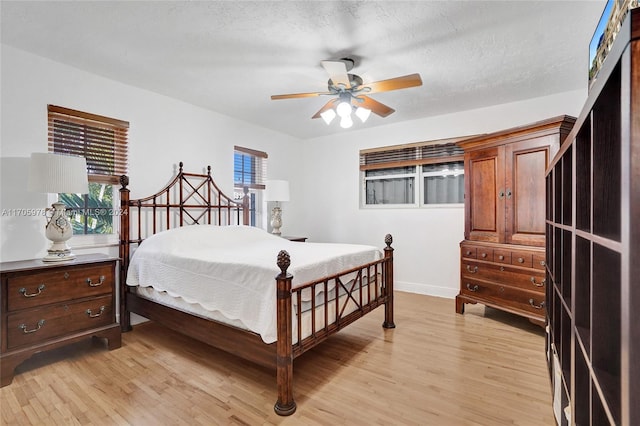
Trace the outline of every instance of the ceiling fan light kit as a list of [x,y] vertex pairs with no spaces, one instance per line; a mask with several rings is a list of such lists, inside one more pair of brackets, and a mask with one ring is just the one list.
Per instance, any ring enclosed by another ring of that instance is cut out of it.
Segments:
[[328,91],[279,95],[272,95],[271,100],[313,97],[324,95],[334,96],[312,118],[321,118],[328,126],[336,117],[340,117],[340,127],[349,129],[353,124],[352,112],[358,117],[362,123],[366,122],[372,112],[382,117],[392,114],[395,110],[371,98],[367,94],[408,88],[423,85],[419,73],[365,84],[360,76],[347,73],[353,68],[354,60],[346,58],[336,61],[321,61],[322,65],[328,73],[330,77],[328,81]]

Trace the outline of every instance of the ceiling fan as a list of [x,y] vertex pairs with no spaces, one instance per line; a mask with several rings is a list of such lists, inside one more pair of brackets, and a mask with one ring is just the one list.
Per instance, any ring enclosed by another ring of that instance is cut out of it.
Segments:
[[340,125],[344,128],[349,128],[354,124],[350,114],[354,112],[364,122],[372,112],[382,117],[386,117],[394,112],[394,109],[371,98],[367,94],[403,89],[422,85],[421,77],[418,73],[365,84],[360,76],[348,73],[354,67],[354,60],[349,58],[343,58],[339,60],[329,60],[321,61],[321,65],[328,73],[330,77],[328,81],[328,91],[277,95],[271,95],[272,100],[314,97],[324,95],[333,96],[312,118],[322,118],[328,125],[337,116],[341,118]]

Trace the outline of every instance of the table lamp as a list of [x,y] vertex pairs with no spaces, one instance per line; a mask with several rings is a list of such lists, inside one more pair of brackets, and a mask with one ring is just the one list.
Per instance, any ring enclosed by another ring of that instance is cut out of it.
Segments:
[[[84,194],[88,193],[88,183],[86,159],[82,157],[55,154],[51,153],[31,153],[28,188],[32,192],[53,193],[69,193]],[[45,229],[45,235],[52,243],[47,255],[41,260],[49,262],[73,260],[75,256],[66,242],[73,236],[73,228],[66,211],[64,203],[57,201],[51,207],[46,209],[47,223]]]

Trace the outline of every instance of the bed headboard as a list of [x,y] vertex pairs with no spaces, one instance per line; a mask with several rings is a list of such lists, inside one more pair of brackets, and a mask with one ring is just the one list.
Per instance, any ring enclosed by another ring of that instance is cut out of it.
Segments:
[[161,231],[186,225],[209,224],[221,226],[230,225],[249,225],[250,206],[248,188],[244,188],[244,194],[241,201],[236,201],[222,192],[212,179],[210,166],[207,166],[207,174],[187,173],[183,171],[183,163],[180,161],[178,173],[171,182],[158,192],[140,199],[130,199],[129,182],[128,176],[124,175],[120,178],[121,187],[120,192],[121,209],[120,214],[120,261],[128,265],[131,244],[139,244],[147,237]]

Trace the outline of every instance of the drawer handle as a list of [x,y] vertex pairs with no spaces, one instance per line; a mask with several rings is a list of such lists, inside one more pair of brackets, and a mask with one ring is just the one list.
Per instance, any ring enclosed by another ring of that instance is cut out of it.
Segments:
[[36,328],[29,330],[27,328],[26,324],[21,324],[17,327],[20,329],[22,329],[24,335],[25,334],[33,333],[39,330],[44,325],[45,321],[46,320],[42,319],[38,321],[37,326]]
[[544,279],[539,283],[538,284],[535,280],[535,277],[532,276],[531,279],[530,279],[534,286],[538,287],[542,287],[544,286],[546,282],[546,278]]
[[91,278],[87,278],[86,281],[88,285],[92,287],[96,287],[101,285],[103,284],[105,280],[105,276],[103,275],[102,274],[99,278],[99,282],[95,283],[92,282]]
[[479,290],[479,286],[477,284],[473,286],[472,287],[470,283],[467,283],[466,286],[469,291],[473,292],[477,292]]
[[546,262],[543,260],[541,260],[540,263],[540,265],[544,267],[545,265],[546,267]]
[[95,318],[101,316],[105,309],[105,305],[101,306],[98,313],[94,314],[93,314],[91,309],[87,309],[86,312],[89,318]]
[[478,270],[478,266],[474,266],[472,269],[470,266],[471,265],[466,265],[466,268],[468,272],[472,273],[476,273]]
[[503,255],[499,255],[498,258],[500,260],[504,260],[504,256]]
[[509,187],[506,191],[506,195],[507,199],[511,199],[512,195],[512,192],[510,188]]
[[524,263],[524,258],[520,257],[518,257],[517,261],[520,263]]
[[487,253],[482,253],[481,256],[482,258],[486,258],[487,257]]
[[36,293],[27,293],[27,289],[23,287],[19,289],[19,293],[20,293],[25,297],[29,298],[30,297],[34,297],[40,295],[45,288],[45,284],[40,284],[37,289],[39,291]]
[[538,305],[535,304],[534,299],[529,299],[529,305],[536,309],[543,309],[545,305],[545,302],[543,301]]
[[473,251],[467,250],[465,254],[467,255],[465,256],[469,256],[473,253],[471,252]]

